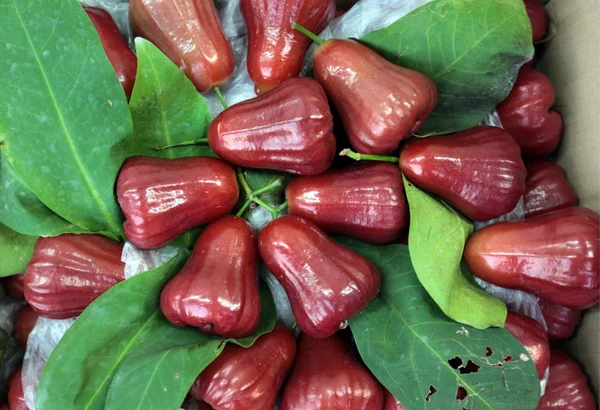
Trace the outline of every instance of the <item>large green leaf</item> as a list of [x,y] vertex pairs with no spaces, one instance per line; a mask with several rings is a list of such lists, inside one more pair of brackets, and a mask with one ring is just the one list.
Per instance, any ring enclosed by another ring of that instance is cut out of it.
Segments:
[[15,275],[15,274],[24,273],[27,265],[33,254],[34,248],[38,237],[20,234],[12,230],[0,223],[0,277]]
[[170,60],[153,44],[142,38],[135,38],[138,61],[138,72],[130,103],[130,108],[134,126],[134,134],[131,154],[167,158],[177,158],[191,156],[214,155],[208,146],[194,145],[162,150],[157,149],[206,137],[211,118],[207,103],[181,69]]
[[161,290],[171,277],[179,271],[185,262],[188,252],[181,252],[163,266],[141,274],[115,285],[90,305],[81,315],[61,340],[52,353],[41,376],[36,398],[36,410],[46,410],[69,409],[103,410],[109,387],[119,365],[141,344],[161,329],[165,323],[159,304]]
[[409,247],[411,260],[419,280],[432,298],[447,316],[458,322],[482,329],[492,326],[503,327],[508,309],[502,301],[481,289],[473,279],[465,264],[461,262],[465,243],[473,228],[470,222],[468,222],[451,207],[417,188],[403,177],[404,184],[410,211]]
[[447,133],[464,129],[477,125],[501,101],[508,95],[516,78],[520,65],[530,60],[534,51],[531,39],[531,26],[522,0],[436,0],[421,7],[384,29],[367,34],[360,39],[392,62],[421,72],[431,77],[437,86],[439,99],[436,108],[420,130],[421,134],[432,133]]
[[442,313],[420,284],[411,265],[408,249],[405,245],[374,246],[343,238],[340,242],[372,261],[382,274],[382,288],[377,298],[371,302],[363,312],[349,321],[360,354],[371,371],[399,400],[408,410],[429,409],[514,410],[516,405],[521,410],[534,410],[540,397],[540,384],[534,364],[521,344],[504,329],[498,328],[479,330],[453,322]]
[[[124,409],[135,410],[178,410],[194,381],[201,371],[219,355],[225,346],[225,340],[205,335],[196,329],[175,327],[163,318],[163,326],[122,363],[115,375],[107,397],[105,410],[120,410]],[[245,347],[250,347],[260,335],[270,332],[274,328],[277,317],[273,300],[266,285],[261,285],[261,296],[262,304],[260,327],[252,336],[238,340],[227,340]]]
[[93,232],[103,231],[121,234],[121,216],[113,191],[114,183],[132,135],[132,124],[124,92],[105,54],[96,32],[85,12],[76,0],[1,0],[0,5],[0,42],[4,56],[0,60],[0,82],[4,91],[0,95],[0,147],[5,157],[29,189],[49,208],[67,221]]
[[39,200],[16,173],[7,160],[3,159],[0,163],[0,198],[2,198],[2,212],[0,212],[0,221],[13,230],[26,235],[41,236],[55,236],[65,233],[86,233],[86,230],[70,223],[54,213]]

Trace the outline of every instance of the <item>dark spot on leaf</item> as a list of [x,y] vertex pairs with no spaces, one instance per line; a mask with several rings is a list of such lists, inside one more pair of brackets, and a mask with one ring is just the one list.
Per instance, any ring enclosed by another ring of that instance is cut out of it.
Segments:
[[513,358],[511,358],[513,357],[509,355],[504,358],[504,362],[507,362],[512,361]]
[[470,408],[466,408],[464,406],[462,410],[472,410]]
[[456,397],[456,399],[459,401],[463,401],[466,397],[467,399],[468,394],[465,388],[461,386],[459,386],[457,390]]
[[437,393],[438,390],[432,385],[430,385],[429,390],[429,392],[425,399],[428,403],[430,401],[430,397]]
[[480,367],[481,366],[477,365],[474,361],[468,360],[467,365],[460,369],[460,374],[467,374],[476,373],[479,371]]
[[448,362],[453,369],[458,370],[463,364],[463,362],[461,358],[460,357],[456,357],[449,360],[448,361]]
[[493,354],[493,352],[491,348],[490,347],[486,347],[486,356],[489,357]]

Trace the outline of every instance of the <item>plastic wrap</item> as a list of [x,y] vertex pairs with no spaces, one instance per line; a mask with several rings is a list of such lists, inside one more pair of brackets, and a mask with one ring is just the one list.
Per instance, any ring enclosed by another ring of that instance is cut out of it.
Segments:
[[155,268],[161,266],[176,255],[180,249],[172,246],[166,246],[158,249],[150,250],[143,250],[136,247],[129,242],[126,242],[123,248],[121,259],[121,261],[125,263],[125,277],[126,279]]
[[25,302],[13,298],[9,296],[5,296],[0,305],[0,326],[8,335],[12,334],[13,330],[14,324],[15,319],[18,312],[25,304]]
[[261,263],[259,270],[260,276],[265,282],[269,288],[273,297],[279,322],[291,327],[295,323],[295,319],[291,307],[289,299],[283,287],[271,272],[267,269],[265,265]]

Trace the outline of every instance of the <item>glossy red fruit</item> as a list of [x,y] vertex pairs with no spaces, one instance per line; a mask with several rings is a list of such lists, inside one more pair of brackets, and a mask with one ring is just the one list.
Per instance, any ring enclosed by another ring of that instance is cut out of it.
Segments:
[[24,300],[24,287],[23,280],[24,274],[18,274],[4,278],[4,285],[9,294],[15,298],[20,300]]
[[302,333],[298,343],[298,356],[292,372],[283,392],[280,410],[381,410],[383,406],[384,396],[382,387],[364,366],[355,358],[346,342],[338,335],[322,339],[316,339]]
[[[334,18],[338,18],[344,15],[344,14],[348,11],[340,7],[336,7]],[[304,25],[303,27],[305,27]]]
[[217,11],[212,0],[130,0],[130,18],[135,32],[154,43],[158,48],[183,70],[200,92],[204,92],[214,87],[227,83],[233,72],[235,63],[231,46],[222,29]]
[[543,4],[540,0],[524,0],[525,4],[527,13],[531,23],[532,29],[532,38],[535,43],[543,39],[548,28],[549,22],[548,16],[546,12],[545,8]]
[[545,299],[540,299],[538,303],[540,307],[548,329],[547,333],[550,340],[562,340],[571,337],[574,333],[576,328],[579,324],[581,319],[582,311],[577,309],[573,309],[558,305]]
[[381,281],[380,275],[374,265],[365,258],[331,240],[317,226],[305,219],[287,215],[271,222],[259,233],[259,249],[263,261],[268,268],[281,283],[289,298],[294,316],[300,329],[313,337],[322,338],[330,336],[335,333],[346,320],[361,312],[376,295],[379,290]]
[[560,210],[523,221],[498,223],[486,227],[472,235],[467,242],[464,255],[466,261],[473,274],[495,285],[529,292],[563,306],[580,309],[589,307],[597,303],[600,297],[599,257],[600,251],[599,231],[600,227],[600,218],[597,213],[585,208],[574,207]]
[[398,400],[386,389],[384,389],[385,399],[383,410],[406,410]]
[[202,402],[197,402],[198,410],[213,410],[213,408],[206,403]]
[[10,410],[29,410],[24,398],[24,394],[22,381],[21,376],[22,372],[22,368],[18,368],[15,372],[12,373],[9,379],[9,385],[8,398],[9,406]]
[[161,308],[167,319],[177,326],[191,325],[208,334],[215,334],[223,337],[238,338],[247,336],[255,330],[259,321],[261,306],[258,284],[258,253],[257,242],[251,227],[244,219],[234,216],[226,216],[213,222],[203,231],[195,245],[194,251],[184,267],[165,287],[161,296]]
[[400,169],[408,180],[424,190],[434,193],[449,202],[468,217],[475,220],[490,220],[512,211],[525,191],[526,169],[521,157],[520,149],[511,136],[504,130],[494,127],[476,127],[451,135],[416,139],[407,143],[400,156]]
[[115,22],[109,13],[102,9],[91,7],[84,7],[85,11],[92,22],[99,36],[107,57],[114,69],[127,97],[130,97],[132,92],[135,81],[137,68],[137,58],[124,40]]
[[116,189],[119,203],[127,220],[124,224],[125,235],[138,248],[151,249],[162,246],[190,229],[212,221],[225,215],[235,206],[239,193],[235,172],[232,167],[220,159],[207,157],[197,157],[173,159],[165,159],[146,157],[132,157],[125,162],[118,177]]
[[574,206],[578,204],[578,199],[577,195],[567,179],[564,170],[558,165],[550,160],[540,159],[527,164],[527,169],[526,190],[524,196],[525,217],[533,217],[559,209]]
[[124,279],[124,265],[121,261],[121,257],[123,245],[110,240],[100,235],[82,235],[64,234],[56,237],[40,238],[37,242],[32,258],[27,267],[24,278],[24,294],[26,300],[39,315],[53,319],[64,319],[78,316],[92,302],[110,288]]
[[264,95],[235,105],[219,114],[211,124],[208,133],[209,144],[216,154],[230,163],[241,166],[255,168],[263,168],[303,175],[314,175],[324,172],[333,161],[336,151],[336,141],[333,132],[333,121],[326,95],[317,82],[308,78],[293,78],[283,83]]
[[286,196],[289,214],[306,218],[327,232],[341,234],[377,244],[389,243],[397,239],[408,225],[408,205],[406,200],[400,171],[395,164],[377,162],[361,164],[343,169],[330,170],[318,176],[300,177],[294,178],[286,188]]
[[539,322],[531,318],[509,310],[504,327],[513,336],[523,345],[531,357],[535,365],[540,379],[543,379],[550,362],[550,347],[548,337],[544,329]]
[[335,0],[289,0],[285,1],[271,0],[241,0],[240,6],[248,31],[248,70],[250,77],[256,86],[257,95],[266,92],[289,78],[296,77],[300,74],[305,55],[312,42],[309,38],[292,28],[291,24],[295,22],[312,31],[318,33],[324,29],[334,17],[335,9]]
[[365,46],[353,40],[335,39],[326,41],[318,47],[314,55],[314,72],[316,80],[322,85],[341,118],[351,144],[357,151],[367,154],[391,154],[398,148],[402,140],[412,132],[416,132],[432,111],[437,101],[437,90],[432,80],[418,72],[392,64]]
[[218,358],[207,367],[199,376],[192,387],[190,393],[195,399],[206,402],[216,410],[273,410],[280,389],[293,364],[296,354],[296,342],[293,332],[288,328],[277,326],[272,332],[261,336],[252,346],[246,349],[233,344],[228,344]]
[[512,90],[506,99],[497,106],[499,116],[504,128],[515,138],[525,156],[544,156],[551,153],[557,148],[561,138],[563,124],[562,115],[551,109],[555,101],[555,96],[553,86],[549,79],[543,74],[534,69],[523,67]]
[[557,350],[552,350],[551,354],[550,371],[550,375],[544,396],[542,396],[536,410],[596,410],[597,408],[594,396],[589,387],[587,378],[575,361],[566,354]]
[[14,334],[17,341],[20,346],[24,349],[26,348],[29,335],[33,329],[36,323],[39,316],[33,309],[30,305],[26,305],[20,309],[15,319],[14,326]]
[[7,405],[5,405],[1,407],[0,410],[10,410],[10,407]]

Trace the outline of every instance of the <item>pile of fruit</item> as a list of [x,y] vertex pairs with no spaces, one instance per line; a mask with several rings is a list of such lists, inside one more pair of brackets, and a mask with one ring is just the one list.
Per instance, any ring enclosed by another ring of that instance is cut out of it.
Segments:
[[[51,354],[38,381],[19,368],[11,375],[6,410],[28,410],[25,391],[32,383],[37,410],[130,409],[298,410],[501,409],[596,409],[596,401],[578,364],[551,344],[573,336],[583,312],[600,301],[600,216],[582,206],[563,169],[552,160],[563,131],[550,80],[529,63],[534,43],[546,40],[549,19],[540,0],[486,0],[475,6],[460,0],[434,0],[388,27],[360,39],[322,39],[316,35],[344,13],[333,0],[241,0],[239,6],[248,31],[247,71],[258,96],[228,107],[226,89],[237,63],[213,0],[130,0],[130,21],[137,36],[135,56],[108,12],[81,6],[74,0],[47,0],[59,6],[49,17],[18,2],[1,4],[0,43],[6,46],[8,60],[0,112],[0,254],[5,288],[13,298],[24,301],[14,323],[14,339],[32,355],[40,347],[28,339],[39,317],[54,320],[77,318]],[[482,64],[486,72],[451,67],[474,57],[458,40],[433,39],[427,59],[401,40],[422,17],[464,32],[469,21],[460,7],[491,7],[516,22],[504,49]],[[166,246],[176,250],[174,258],[127,279],[124,241],[142,256]],[[215,92],[225,109],[212,120],[202,93]],[[445,53],[453,47],[453,61],[438,71],[430,52],[437,46]],[[491,76],[489,95],[468,97],[459,90],[476,87]],[[506,95],[494,71],[508,67],[511,92]],[[494,107],[503,127],[477,124]],[[473,84],[452,85],[446,74],[473,77]],[[483,290],[474,279],[497,288],[504,301]],[[503,219],[473,233],[473,222]],[[289,302],[293,325],[287,327],[281,310]],[[248,221],[260,211],[267,220],[253,226]],[[39,79],[22,86],[14,81],[27,75]],[[302,77],[304,60],[314,63]],[[9,25],[21,27],[15,35]]]

